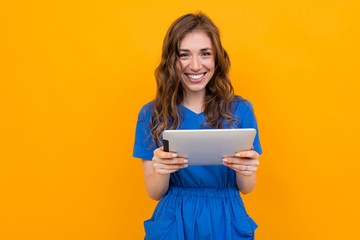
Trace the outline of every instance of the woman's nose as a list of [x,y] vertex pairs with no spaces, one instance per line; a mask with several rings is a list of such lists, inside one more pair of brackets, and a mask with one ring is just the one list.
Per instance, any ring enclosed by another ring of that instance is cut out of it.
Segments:
[[198,71],[201,70],[201,62],[199,58],[198,57],[194,57],[191,59],[190,68],[190,69],[194,71]]

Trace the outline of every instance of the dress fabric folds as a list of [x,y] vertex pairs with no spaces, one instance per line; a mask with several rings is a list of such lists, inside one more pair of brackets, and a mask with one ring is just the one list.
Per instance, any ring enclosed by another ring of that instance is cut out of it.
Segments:
[[225,188],[221,189],[211,188],[185,188],[171,187],[167,195],[159,202],[151,219],[144,222],[146,235],[145,240],[156,240],[175,239],[179,240],[192,239],[207,239],[211,240],[220,239],[254,239],[254,231],[257,227],[256,223],[246,214],[242,200],[236,188]]

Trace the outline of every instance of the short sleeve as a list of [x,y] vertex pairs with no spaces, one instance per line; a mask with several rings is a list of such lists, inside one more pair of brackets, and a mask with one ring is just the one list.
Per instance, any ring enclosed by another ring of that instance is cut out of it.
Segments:
[[150,134],[151,127],[150,122],[150,118],[152,107],[148,104],[144,106],[143,106],[139,113],[137,123],[135,135],[135,139],[133,153],[133,157],[138,158],[149,160],[152,160],[153,156],[153,152],[157,147],[154,143]]
[[252,104],[248,101],[245,100],[245,101],[238,103],[242,106],[237,108],[237,110],[236,115],[240,117],[240,122],[239,127],[242,128],[252,128],[256,129],[256,134],[253,145],[254,149],[258,154],[262,154],[262,150],[259,138],[259,132],[257,123]]

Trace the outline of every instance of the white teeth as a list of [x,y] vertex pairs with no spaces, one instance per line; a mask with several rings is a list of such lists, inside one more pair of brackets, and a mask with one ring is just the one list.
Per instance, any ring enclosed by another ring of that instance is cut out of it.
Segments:
[[206,74],[201,74],[199,75],[187,75],[189,78],[194,79],[199,79],[205,75]]

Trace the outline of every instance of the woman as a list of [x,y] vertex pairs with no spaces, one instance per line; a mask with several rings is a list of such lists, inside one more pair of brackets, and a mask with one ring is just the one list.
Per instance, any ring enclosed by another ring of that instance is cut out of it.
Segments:
[[242,98],[234,95],[232,86],[228,76],[230,62],[227,54],[221,44],[219,32],[217,28],[209,18],[202,13],[185,15],[176,20],[170,27],[164,39],[161,62],[155,72],[157,84],[157,91],[155,100],[145,105],[140,111],[136,131],[134,150],[134,157],[141,158],[143,166],[145,185],[148,194],[152,199],[160,200],[151,219],[144,222],[146,235],[145,239],[190,239],[253,239],[257,225],[246,213],[239,191],[245,194],[249,193],[254,189],[256,181],[256,173],[259,163],[258,158],[262,151],[258,136],[255,138],[253,150],[238,152],[234,157],[223,159],[223,166],[188,166],[185,158],[177,157],[176,153],[163,151],[161,134],[166,129],[236,128],[257,128],[256,122],[251,103]]

